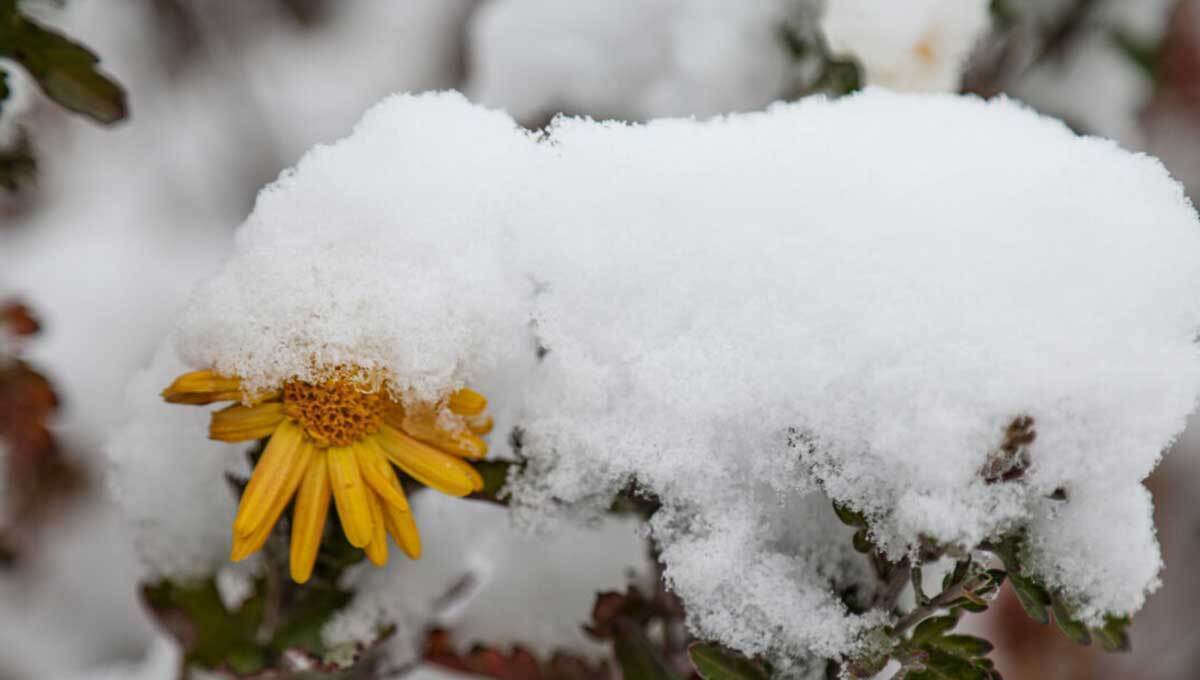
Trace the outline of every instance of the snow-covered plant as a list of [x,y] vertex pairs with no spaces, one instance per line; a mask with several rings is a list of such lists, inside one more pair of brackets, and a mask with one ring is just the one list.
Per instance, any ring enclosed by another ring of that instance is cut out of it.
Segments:
[[[455,94],[392,97],[371,110],[349,138],[316,149],[262,192],[226,266],[197,290],[170,343],[131,388],[135,420],[109,445],[119,495],[135,525],[156,609],[229,623],[239,633],[187,649],[189,662],[250,673],[269,667],[343,668],[390,631],[393,655],[412,654],[440,613],[421,599],[440,588],[471,601],[471,579],[409,582],[417,568],[400,560],[373,574],[350,565],[385,562],[388,531],[413,558],[425,523],[459,528],[421,535],[443,553],[470,555],[480,537],[442,518],[479,501],[504,502],[519,527],[567,532],[617,513],[641,518],[669,597],[613,593],[596,600],[589,631],[610,645],[628,677],[675,678],[689,655],[703,677],[873,675],[891,662],[905,678],[995,677],[986,641],[952,632],[961,613],[984,609],[1003,583],[1010,583],[1033,618],[1115,649],[1127,644],[1123,626],[1157,584],[1160,561],[1144,479],[1182,426],[1200,387],[1200,233],[1193,208],[1157,161],[1073,132],[1012,102],[870,90],[841,100],[817,98],[708,121],[657,120],[640,126],[561,117],[536,134]],[[404,497],[422,486],[476,499],[439,501],[425,518]],[[280,578],[288,551],[272,544],[275,526],[290,526],[290,568],[297,585]],[[233,578],[225,562],[232,546],[234,560],[266,548]],[[213,413],[176,404],[235,403]],[[341,529],[324,520],[332,497]]]

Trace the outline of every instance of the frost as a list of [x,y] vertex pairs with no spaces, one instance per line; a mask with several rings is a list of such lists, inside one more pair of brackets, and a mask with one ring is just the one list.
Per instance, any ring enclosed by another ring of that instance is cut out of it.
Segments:
[[557,533],[532,535],[513,525],[507,512],[492,504],[463,502],[425,491],[413,499],[415,517],[425,538],[423,557],[418,561],[395,560],[385,571],[366,567],[358,573],[356,602],[325,629],[324,636],[330,644],[373,640],[381,624],[399,622],[400,629],[389,649],[397,661],[404,661],[430,624],[449,629],[465,650],[478,643],[505,650],[516,644],[546,658],[560,649],[595,655],[602,654],[605,647],[585,637],[581,626],[589,622],[596,592],[623,589],[631,582],[645,587],[651,575],[647,547],[633,519],[607,519],[593,527],[560,527]]
[[[261,388],[341,362],[379,370],[400,390],[435,396],[463,383],[482,385],[510,414],[492,439],[500,450],[512,424],[525,468],[511,489],[520,517],[532,524],[599,514],[631,483],[663,504],[650,525],[670,583],[684,599],[694,630],[742,651],[788,661],[851,652],[877,616],[851,614],[847,603],[873,593],[827,503],[832,499],[869,515],[873,541],[898,558],[923,539],[970,547],[1018,526],[1030,528],[1039,575],[1093,612],[1132,611],[1156,581],[1158,556],[1139,484],[1183,425],[1200,385],[1195,335],[1200,325],[1200,233],[1194,211],[1158,162],[1071,131],[1010,101],[870,91],[840,100],[812,99],[712,121],[662,120],[638,126],[560,118],[542,136],[525,133],[509,118],[446,94],[390,98],[371,111],[350,138],[314,151],[261,195],[225,268],[197,291],[174,339],[188,365],[239,374]],[[171,368],[165,359],[136,389],[147,401],[113,455],[155,474],[132,481],[142,523],[159,528],[165,554],[201,561],[225,542],[232,501],[220,477],[238,448],[203,443],[203,411],[151,405]],[[409,574],[457,563],[482,578],[521,578],[521,569],[478,558],[454,514],[434,513],[421,521],[429,552],[421,562],[366,575],[365,589],[378,595],[326,631],[333,640],[370,629],[373,616],[393,617],[411,634],[436,614],[436,589]],[[1127,527],[1122,543],[1086,542],[1104,526]],[[1027,423],[1037,438],[1006,442],[1017,423]],[[486,611],[507,611],[504,599],[484,599]]]
[[567,3],[556,0],[491,0],[473,17],[470,30],[471,78],[465,91],[484,105],[504,108],[523,123],[544,120],[561,111],[604,117],[631,119],[692,115],[704,117],[727,112],[758,109],[785,94],[790,57],[780,36],[787,19],[811,6],[810,0],[601,0],[585,3]]
[[954,91],[959,89],[963,67],[975,43],[989,26],[989,0],[910,0],[906,2],[879,2],[875,0],[827,0],[821,22],[826,37],[834,51],[854,56],[864,66],[867,83],[903,91]]

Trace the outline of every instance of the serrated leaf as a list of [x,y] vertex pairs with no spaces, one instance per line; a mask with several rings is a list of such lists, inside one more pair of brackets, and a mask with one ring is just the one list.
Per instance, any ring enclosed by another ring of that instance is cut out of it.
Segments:
[[958,621],[958,615],[951,614],[947,615],[927,618],[920,622],[914,629],[911,637],[914,644],[921,645],[943,635],[954,628]]
[[1055,623],[1061,631],[1078,644],[1087,645],[1091,643],[1091,636],[1086,626],[1072,616],[1069,608],[1060,595],[1056,593],[1052,598],[1052,607]]
[[17,11],[15,3],[4,3],[0,17],[0,55],[21,64],[39,85],[45,94],[65,108],[87,116],[101,123],[111,124],[127,116],[125,92],[118,84],[97,69],[98,57],[88,49],[62,34],[44,27]]
[[767,676],[763,669],[745,657],[723,650],[719,646],[703,643],[693,643],[688,649],[689,658],[696,670],[703,680],[765,680]]
[[994,647],[990,642],[982,638],[968,635],[956,634],[933,638],[929,644],[960,657],[983,657],[990,653]]

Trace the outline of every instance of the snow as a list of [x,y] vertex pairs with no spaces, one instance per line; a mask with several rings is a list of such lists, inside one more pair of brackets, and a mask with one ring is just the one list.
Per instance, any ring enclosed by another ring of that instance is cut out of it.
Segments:
[[[291,376],[314,379],[321,370],[347,363],[378,372],[419,398],[432,400],[509,357],[529,354],[517,291],[526,284],[505,267],[509,176],[532,142],[514,131],[514,123],[501,113],[480,113],[455,99],[430,99],[421,125],[396,125],[383,106],[367,114],[351,136],[336,145],[315,147],[298,165],[260,193],[255,209],[238,233],[235,253],[220,273],[202,285],[180,323],[179,349],[186,362],[242,377],[249,390],[274,387]],[[405,159],[375,173],[382,160]],[[436,138],[438,130],[454,133],[452,137]]]
[[1071,502],[1050,507],[1039,513],[1032,525],[1032,535],[1037,538],[1031,550],[1035,568],[1053,586],[1063,588],[1068,596],[1080,604],[1079,617],[1092,625],[1101,624],[1106,613],[1132,614],[1142,607],[1147,592],[1157,589],[1161,583],[1159,576],[1162,565],[1153,522],[1151,495],[1141,484],[1125,484],[1109,488],[1090,486],[1072,495]]
[[187,370],[168,348],[159,352],[150,368],[137,375],[128,388],[127,407],[132,422],[117,432],[104,447],[112,466],[109,478],[112,492],[135,530],[134,545],[146,568],[145,578],[152,581],[165,576],[199,578],[212,573],[229,558],[230,528],[236,508],[236,497],[226,478],[227,472],[246,478],[250,472],[243,449],[207,439],[208,409],[180,408],[164,403],[158,392],[175,376]]
[[156,637],[143,659],[135,663],[115,664],[98,668],[94,666],[88,671],[72,676],[70,680],[176,680],[181,674],[182,652],[175,642],[164,637]]
[[[746,652],[788,660],[847,653],[876,617],[849,615],[829,583],[853,586],[864,578],[827,506],[831,498],[870,515],[874,540],[898,558],[922,537],[968,546],[1020,525],[1034,528],[1040,575],[1066,590],[1089,612],[1135,610],[1156,581],[1158,554],[1140,485],[1193,408],[1200,372],[1194,338],[1200,325],[1200,234],[1193,209],[1158,162],[1070,130],[1011,101],[871,91],[840,100],[813,99],[707,122],[668,119],[637,126],[562,118],[539,136],[454,94],[391,97],[370,111],[348,139],[315,150],[261,194],[226,266],[197,290],[174,338],[187,364],[243,375],[259,388],[342,361],[378,370],[404,395],[438,396],[464,383],[484,385],[523,430],[521,453],[529,462],[512,489],[519,520],[534,525],[599,515],[631,479],[664,505],[650,524],[671,584],[684,599],[694,631]],[[224,485],[200,482],[186,495],[178,474],[151,464],[167,434],[199,440],[204,412],[173,416],[148,404],[123,441],[128,488],[135,517],[173,517],[146,528],[163,556],[180,554],[217,512]],[[1031,416],[1037,433],[1023,480],[987,484],[980,473],[1012,421]],[[405,583],[377,572],[388,616],[426,618]],[[214,479],[238,453],[170,453],[196,480]],[[1111,544],[1086,542],[1117,524],[1127,531]],[[1071,557],[1086,543],[1093,561],[1085,570]],[[1116,488],[1120,502],[1096,512],[1098,500]],[[177,519],[193,504],[210,519]],[[339,624],[361,630],[369,611]],[[425,533],[432,552],[442,540],[436,528]],[[504,454],[504,425],[492,439]],[[456,558],[470,547],[450,541]],[[1047,500],[1059,488],[1069,500]]]
[[518,121],[538,123],[559,112],[637,120],[666,116],[708,116],[735,111],[759,109],[783,95],[788,83],[790,57],[780,37],[786,21],[812,5],[806,0],[601,0],[585,3],[569,3],[556,0],[489,0],[472,17],[469,32],[470,64],[466,92],[482,105],[507,109]]
[[904,2],[881,2],[877,0],[826,0],[821,25],[833,52],[853,56],[864,68],[867,83],[904,91],[955,91],[959,89],[963,69],[974,45],[990,26],[989,10],[990,0],[908,0]]
[[381,625],[395,622],[400,629],[386,645],[394,665],[408,662],[430,626],[449,629],[465,654],[475,643],[506,650],[517,644],[544,659],[561,650],[597,657],[606,654],[606,646],[587,637],[581,628],[590,621],[596,593],[603,591],[622,591],[632,583],[648,593],[654,579],[647,546],[634,518],[608,518],[592,526],[559,526],[557,531],[534,535],[513,524],[506,509],[489,503],[459,501],[430,491],[413,496],[414,513],[424,539],[425,552],[419,561],[395,560],[384,570],[362,566],[351,582],[357,594],[354,603],[327,625],[323,635],[329,645],[373,639]]

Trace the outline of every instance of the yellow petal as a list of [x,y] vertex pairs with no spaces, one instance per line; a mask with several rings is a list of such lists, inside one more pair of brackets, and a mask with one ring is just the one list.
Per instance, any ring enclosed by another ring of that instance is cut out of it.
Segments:
[[[473,460],[485,458],[489,447],[486,442],[468,429],[456,432],[448,430],[438,423],[438,416],[430,410],[406,415],[398,425],[400,430],[411,437],[448,453]],[[388,419],[388,423],[397,428],[395,421]]]
[[254,532],[265,520],[276,501],[282,497],[285,504],[295,491],[301,481],[315,450],[312,444],[305,437],[302,429],[286,418],[276,428],[254,470],[242,496],[234,526],[235,532],[244,536]]
[[477,435],[484,436],[490,433],[493,429],[494,423],[493,419],[489,416],[477,416],[465,418],[465,422],[470,430]]
[[487,400],[482,394],[468,388],[464,388],[451,395],[449,402],[449,409],[456,414],[466,416],[476,416],[482,413],[487,407]]
[[237,531],[233,530],[232,546],[230,559],[236,562],[240,561],[261,549],[271,534],[278,520],[289,503],[290,498],[281,494],[275,500],[268,511],[266,519],[253,531],[245,535],[239,535]]
[[207,404],[219,401],[241,400],[242,396],[242,386],[239,378],[219,376],[209,369],[190,372],[180,376],[161,393],[163,398],[170,403],[191,404]]
[[483,488],[483,479],[473,467],[459,458],[427,445],[385,424],[377,434],[376,438],[389,458],[405,472],[423,484],[452,496],[464,496]]
[[372,536],[370,541],[364,548],[368,559],[376,566],[385,566],[388,559],[387,535],[382,502],[374,493],[368,493],[367,498],[370,509],[372,521]]
[[252,406],[234,405],[213,413],[209,433],[211,439],[229,442],[237,442],[261,439],[273,433],[285,417],[282,402],[268,402]]
[[297,496],[292,518],[292,528],[290,558],[290,570],[293,580],[297,583],[306,583],[310,578],[323,535],[331,494],[331,488],[326,454],[319,451],[309,466]]
[[333,494],[338,512],[347,540],[355,547],[364,547],[371,541],[373,530],[371,511],[368,501],[368,490],[362,479],[361,473],[353,449],[349,447],[329,447],[328,452],[328,465]]
[[369,437],[353,447],[355,451],[363,478],[370,488],[388,504],[396,505],[407,511],[408,505],[399,481],[391,465],[374,437]]
[[406,555],[412,559],[419,559],[422,551],[419,533],[411,512],[402,511],[397,506],[387,505],[383,508],[387,530]]

